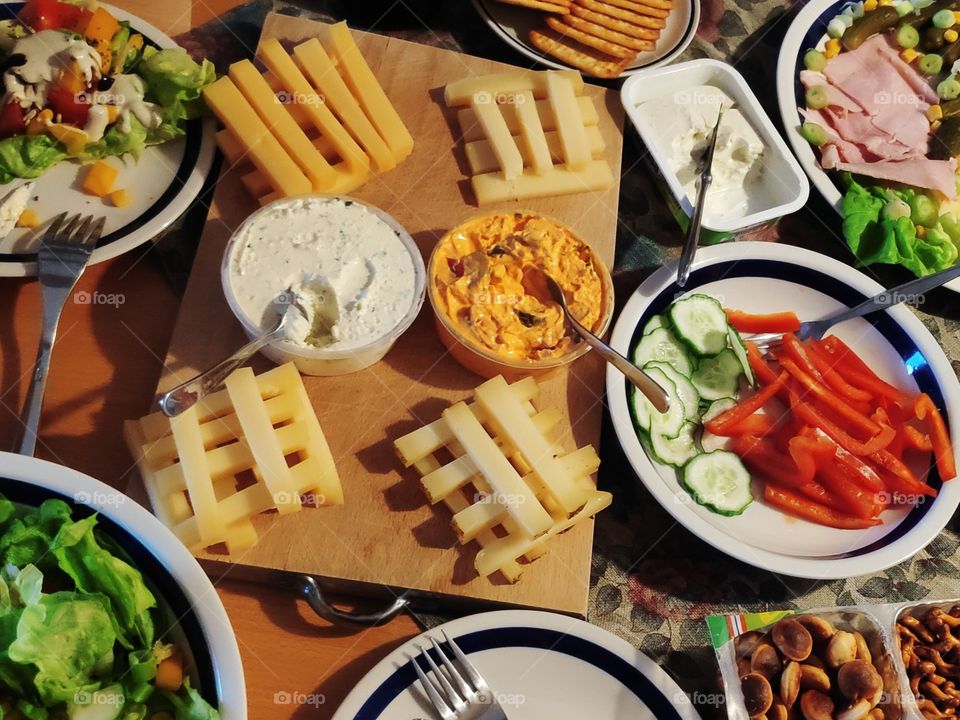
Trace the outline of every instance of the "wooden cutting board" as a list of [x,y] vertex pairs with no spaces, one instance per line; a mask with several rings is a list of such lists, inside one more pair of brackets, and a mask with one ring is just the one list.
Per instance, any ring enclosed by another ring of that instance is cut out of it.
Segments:
[[[210,552],[199,555],[211,574],[258,576],[257,570],[305,573],[346,583],[364,595],[381,587],[417,590],[450,601],[538,607],[584,616],[586,610],[593,529],[592,520],[551,541],[547,555],[529,566],[518,584],[511,585],[499,576],[478,579],[472,566],[476,546],[459,547],[446,508],[427,506],[415,471],[403,471],[393,449],[392,440],[438,417],[447,405],[467,397],[482,380],[446,354],[435,330],[428,301],[416,321],[381,362],[363,372],[337,378],[303,377],[336,460],[347,501],[343,507],[311,508],[283,517],[271,513],[256,519],[260,543],[238,558]],[[373,178],[354,195],[387,211],[409,230],[426,258],[445,230],[478,213],[523,208],[548,214],[566,223],[589,241],[608,265],[613,263],[619,187],[605,191],[477,208],[471,192],[453,115],[443,104],[443,87],[455,79],[512,69],[506,65],[466,55],[356,31],[357,43],[415,139],[415,150],[397,169]],[[245,339],[222,295],[219,272],[222,253],[231,233],[257,206],[244,192],[237,174],[226,170],[220,178],[178,318],[158,391],[172,387],[236,349]],[[566,449],[599,442],[605,368],[590,353],[571,368],[545,380],[539,406],[557,408],[564,416],[561,433]],[[617,93],[587,85],[600,114],[600,125],[614,177],[620,178],[623,116]],[[317,35],[316,22],[274,14],[267,17],[262,36],[294,41]],[[260,357],[253,364],[257,372],[269,367]]]

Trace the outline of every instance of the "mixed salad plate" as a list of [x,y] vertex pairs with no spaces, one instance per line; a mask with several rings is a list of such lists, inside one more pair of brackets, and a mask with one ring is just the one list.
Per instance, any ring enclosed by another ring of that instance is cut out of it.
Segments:
[[[785,245],[747,242],[700,249],[685,290],[677,288],[675,264],[662,268],[641,285],[627,303],[612,334],[612,345],[651,373],[671,395],[671,408],[665,415],[656,412],[613,368],[608,371],[607,392],[616,433],[636,474],[667,511],[702,539],[746,563],[792,576],[826,579],[870,574],[900,562],[926,546],[947,523],[960,503],[960,485],[945,481],[956,475],[948,435],[957,437],[960,385],[941,348],[910,310],[902,307],[837,325],[822,342],[791,343],[792,334],[766,358],[750,341],[748,330],[796,327],[796,318],[811,319],[851,306],[883,290],[879,284],[845,265],[817,253]],[[930,409],[929,402],[947,409],[943,417]]]
[[0,453],[3,493],[0,497],[0,711],[4,717],[38,720],[142,720],[161,717],[176,720],[224,720],[246,718],[246,701],[239,651],[224,608],[207,576],[179,540],[145,509],[107,485],[65,467],[19,455]]
[[[162,32],[134,15],[108,5],[99,5],[95,10],[55,0],[30,0],[26,3],[0,3],[0,64],[7,101],[0,110],[0,275],[22,275],[35,273],[35,250],[45,222],[63,210],[106,216],[105,230],[91,261],[95,263],[113,257],[155,237],[181,215],[196,198],[211,167],[215,148],[213,122],[202,116],[201,89],[216,78],[212,63],[195,61]],[[31,220],[18,222],[28,208]]]
[[960,150],[960,6],[948,0],[868,0],[862,1],[813,0],[799,10],[784,39],[777,72],[778,103],[789,141],[817,190],[843,217],[843,235],[848,246],[861,264],[898,264],[921,276],[949,267],[957,261],[960,230],[955,156]]

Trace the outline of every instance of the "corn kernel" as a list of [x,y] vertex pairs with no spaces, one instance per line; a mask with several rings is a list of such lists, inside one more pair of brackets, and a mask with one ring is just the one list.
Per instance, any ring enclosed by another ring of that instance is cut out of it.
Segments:
[[955,19],[955,23],[960,23],[960,11],[955,11],[954,13]]
[[841,46],[840,39],[832,38],[826,42],[824,54],[828,59],[836,56],[840,53]]
[[938,104],[929,106],[925,114],[927,118],[931,123],[941,119],[943,116],[943,112],[941,106]]
[[917,225],[916,228],[916,235],[921,238],[925,236],[926,232],[926,228],[925,227],[921,225]]
[[875,10],[877,8],[878,4],[877,0],[865,0],[863,7],[864,11],[867,12]]
[[879,5],[882,6],[888,6],[893,4],[893,0],[879,0]]
[[944,40],[949,43],[956,42],[960,36],[956,30],[951,28],[952,29],[947,29],[944,33]]
[[38,227],[40,223],[39,218],[35,210],[26,207],[21,213],[16,222],[16,227],[29,228],[33,228]]
[[132,195],[125,189],[117,189],[110,192],[108,196],[113,206],[120,208],[128,206],[132,201]]
[[907,48],[901,52],[901,56],[904,61],[908,63],[912,63],[919,57],[919,53],[915,49],[911,48]]
[[942,124],[940,120],[938,120],[931,123],[930,128],[931,132],[935,132],[940,128],[941,124]]

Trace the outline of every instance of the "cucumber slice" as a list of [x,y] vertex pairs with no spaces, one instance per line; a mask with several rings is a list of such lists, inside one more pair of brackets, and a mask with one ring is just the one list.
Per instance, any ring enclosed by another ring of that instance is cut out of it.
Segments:
[[743,371],[741,364],[734,351],[730,349],[726,349],[714,357],[703,359],[690,378],[692,384],[701,397],[707,400],[718,400],[722,398],[731,398],[735,396],[739,386],[739,378]]
[[675,384],[660,368],[649,368],[648,373],[668,393],[670,406],[666,413],[661,413],[639,392],[634,389],[632,398],[633,402],[635,420],[640,427],[651,431],[655,430],[666,437],[675,437],[679,434],[686,419],[685,415],[686,411]]
[[737,455],[731,452],[720,450],[695,456],[683,468],[681,482],[697,503],[716,513],[727,516],[740,515],[753,500],[750,475]]
[[693,369],[693,361],[688,351],[668,329],[662,327],[653,330],[647,335],[642,338],[634,350],[633,361],[638,367],[642,367],[650,361],[662,361],[672,366],[682,375],[689,377]]
[[722,307],[716,299],[703,294],[694,294],[673,303],[667,313],[673,331],[677,338],[689,347],[697,356],[712,356],[718,354],[728,346],[728,323]]
[[642,335],[644,336],[648,335],[658,328],[666,327],[665,326],[664,320],[662,315],[654,315],[647,323],[644,327]]
[[656,431],[656,422],[650,435],[651,447],[655,459],[664,464],[670,465],[677,468],[681,468],[698,453],[695,442],[695,434],[697,426],[694,422],[685,422],[676,438],[669,438]]
[[[641,436],[650,430],[651,414],[655,409],[637,388],[631,385],[629,400],[631,414],[635,427]],[[664,389],[670,394],[669,387]]]
[[[701,431],[699,439],[699,447],[703,453],[709,453],[719,450],[724,450],[728,449],[730,438],[715,435],[704,428]],[[732,398],[724,398],[715,401],[705,410],[701,418],[703,424],[736,405],[737,401]]]
[[684,408],[684,416],[687,421],[698,421],[699,411],[700,395],[690,379],[683,375],[672,366],[664,362],[653,361],[648,363],[642,368],[646,371],[657,367],[673,382]]
[[756,382],[749,361],[746,348],[738,331],[732,327],[728,327],[728,337],[729,343],[739,362],[747,381],[750,386],[755,386]]

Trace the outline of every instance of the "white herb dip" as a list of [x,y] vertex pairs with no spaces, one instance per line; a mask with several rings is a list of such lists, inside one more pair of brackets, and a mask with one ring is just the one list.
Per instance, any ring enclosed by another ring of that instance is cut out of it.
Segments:
[[[277,202],[250,218],[234,239],[228,265],[230,286],[240,310],[264,331],[273,327],[281,314],[291,313],[286,323],[287,341],[301,348],[357,349],[389,334],[410,311],[416,295],[416,277],[413,257],[396,232],[385,221],[360,204],[337,198],[299,197]],[[290,307],[292,293],[298,305],[306,310],[306,315]]]

